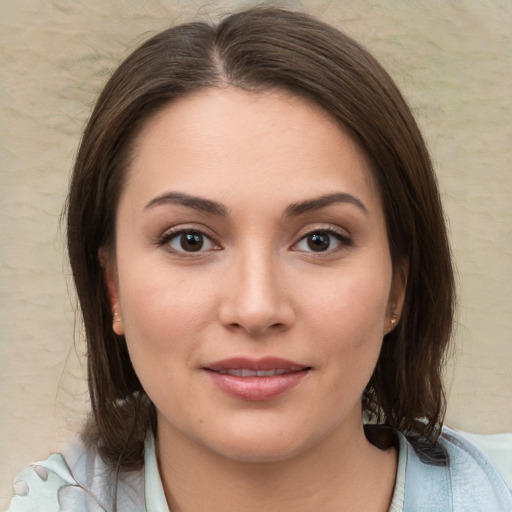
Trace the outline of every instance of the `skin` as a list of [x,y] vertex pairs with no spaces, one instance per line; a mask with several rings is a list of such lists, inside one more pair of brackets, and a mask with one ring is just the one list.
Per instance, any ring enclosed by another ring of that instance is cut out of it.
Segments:
[[[396,453],[378,450],[366,440],[362,427],[361,395],[375,367],[384,335],[391,329],[391,314],[400,315],[405,286],[392,267],[382,206],[369,164],[361,150],[330,116],[303,100],[281,92],[250,93],[231,87],[205,90],[172,103],[149,121],[139,136],[117,213],[116,251],[106,267],[113,312],[120,314],[113,330],[125,335],[133,365],[158,414],[157,448],[160,471],[171,511],[289,510],[388,510],[396,471]],[[232,357],[281,357],[311,368],[297,386],[268,401],[240,400],[220,390],[204,369],[206,364]],[[182,249],[183,232],[202,233],[202,249],[194,252]],[[178,193],[213,201],[223,212],[207,210],[205,203],[176,200]],[[344,194],[313,209],[295,206],[333,194]],[[313,251],[307,237],[314,233],[329,245]]]

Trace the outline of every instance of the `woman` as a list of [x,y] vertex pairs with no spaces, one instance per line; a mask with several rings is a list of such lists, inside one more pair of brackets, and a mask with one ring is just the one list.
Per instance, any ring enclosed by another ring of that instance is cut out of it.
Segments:
[[442,430],[445,404],[440,372],[450,339],[454,299],[453,271],[438,190],[425,145],[407,105],[389,76],[363,48],[340,32],[305,15],[269,8],[249,10],[227,18],[217,26],[188,23],[160,33],[136,50],[113,75],[100,96],[84,134],[75,165],[68,201],[68,249],[86,331],[92,414],[79,442],[65,456],[56,454],[24,471],[17,479],[10,510],[226,511],[233,510],[376,510],[510,510],[510,496],[498,474],[470,444],[448,429]]

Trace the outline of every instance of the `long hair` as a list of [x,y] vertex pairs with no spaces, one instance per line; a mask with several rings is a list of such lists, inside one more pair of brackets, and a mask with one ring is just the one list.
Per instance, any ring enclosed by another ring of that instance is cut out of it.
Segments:
[[384,338],[380,357],[363,397],[363,408],[373,420],[407,433],[412,431],[434,445],[444,417],[445,403],[441,372],[452,329],[454,302],[454,279],[447,234],[436,180],[426,146],[411,111],[390,76],[364,48],[340,31],[305,14],[273,8],[256,8],[229,16],[218,24],[191,23],[164,30],[140,46],[120,65],[101,92],[84,133],[75,163],[67,204],[68,251],[84,322],[88,351],[88,376],[92,413],[83,435],[112,467],[131,470],[142,465],[144,436],[149,428],[156,429],[156,413],[131,364],[124,338],[112,332],[112,315],[99,252],[115,255],[115,224],[117,207],[131,160],[133,144],[142,127],[161,109],[176,99],[206,88],[228,85],[252,91],[283,90],[306,99],[329,113],[353,138],[370,161],[383,204],[390,250],[395,271],[407,260],[408,270],[405,301],[399,325]]

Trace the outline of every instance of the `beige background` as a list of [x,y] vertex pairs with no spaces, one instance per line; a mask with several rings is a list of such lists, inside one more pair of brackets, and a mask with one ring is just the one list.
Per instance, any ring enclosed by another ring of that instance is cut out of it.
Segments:
[[[79,1],[1,0],[0,5],[0,240],[0,508],[6,505],[13,477],[23,466],[59,448],[77,430],[86,401],[83,364],[76,355],[82,353],[80,325],[74,329],[71,293],[67,289],[68,272],[59,225],[59,216],[79,136],[97,92],[116,63],[143,38],[172,23],[222,14],[257,2],[245,1],[198,2],[181,0],[97,0]],[[449,365],[447,381],[450,388],[449,424],[476,433],[512,432],[512,120],[512,3],[508,0],[435,0],[424,2],[361,0],[279,2],[284,6],[302,7],[354,35],[379,58],[396,79],[410,101],[427,138],[437,169],[448,218],[459,276],[460,299],[456,356]]]

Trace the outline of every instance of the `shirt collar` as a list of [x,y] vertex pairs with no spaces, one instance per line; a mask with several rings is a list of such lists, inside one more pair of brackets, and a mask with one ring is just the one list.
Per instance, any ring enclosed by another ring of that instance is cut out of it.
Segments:
[[[153,434],[150,430],[146,436],[144,457],[145,465],[145,503],[147,512],[169,512],[169,510],[159,472],[158,468],[154,438]],[[396,480],[391,506],[388,512],[402,512],[405,498],[405,489],[407,458],[408,449],[406,437],[398,431],[396,432],[399,441],[397,473]]]
[[407,467],[408,445],[406,438],[400,431],[395,431],[398,438],[398,460],[396,477],[394,490],[391,504],[389,512],[403,512],[404,508],[405,498],[406,471]]
[[149,431],[145,440],[144,462],[145,468],[144,474],[145,496],[146,512],[169,512],[169,510],[159,472],[158,467],[153,433]]

